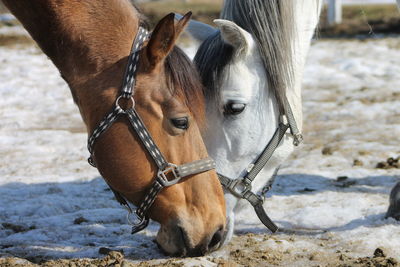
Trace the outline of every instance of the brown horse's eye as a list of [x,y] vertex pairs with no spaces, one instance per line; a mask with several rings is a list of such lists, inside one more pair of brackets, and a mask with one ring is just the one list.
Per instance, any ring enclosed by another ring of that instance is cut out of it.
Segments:
[[175,118],[171,119],[171,122],[173,126],[179,129],[185,130],[189,128],[189,122],[188,117],[183,117],[179,118]]
[[234,115],[238,115],[244,111],[246,107],[246,105],[247,104],[234,101],[229,101],[224,107],[224,114],[225,116]]

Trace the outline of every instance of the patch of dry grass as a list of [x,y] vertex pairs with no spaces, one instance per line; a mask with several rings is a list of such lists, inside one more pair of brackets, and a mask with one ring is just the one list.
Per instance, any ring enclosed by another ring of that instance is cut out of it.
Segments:
[[160,19],[169,13],[174,12],[182,14],[192,11],[193,13],[193,18],[200,21],[211,24],[213,19],[218,18],[222,5],[223,0],[191,0],[187,2],[174,0],[168,0],[164,1],[160,1],[143,3],[139,5],[144,14],[149,18],[150,24],[154,26]]
[[[396,5],[356,5],[344,6],[343,13],[343,23],[332,27],[328,26],[326,22],[326,6],[323,10],[321,16],[319,29],[320,37],[338,36],[353,36],[359,34],[384,33],[395,33],[400,34],[400,13]],[[171,12],[175,12],[184,14],[192,10],[194,19],[210,24],[212,24],[213,19],[218,18],[222,6],[223,0],[161,0],[159,1],[153,1],[139,4],[139,7],[148,18],[151,26],[154,26],[162,17]],[[6,9],[0,0],[0,14],[6,12]]]
[[332,36],[339,35],[350,36],[358,34],[388,33],[400,33],[400,13],[396,5],[390,5],[387,4],[383,5],[356,5],[344,6],[343,11],[343,24],[333,26],[328,26],[326,17],[327,15],[327,11],[325,7],[323,10],[321,16],[320,24],[321,36]]
[[[326,22],[326,6],[322,11],[319,28],[321,37],[342,35],[352,36],[358,34],[385,33],[400,33],[400,13],[395,5],[383,4],[385,5],[346,5],[343,9],[343,24],[337,25],[333,27],[328,26]],[[193,18],[206,23],[212,24],[213,19],[218,18],[223,0],[190,0],[187,2],[180,0],[165,0],[145,3],[140,4],[140,8],[148,17],[153,27],[162,17],[171,12],[175,12],[183,14],[189,11],[193,11]]]
[[357,5],[345,6],[343,11],[343,15],[346,20],[351,19],[356,19],[372,21],[377,20],[383,20],[393,18],[400,18],[400,14],[398,9],[395,4],[391,5],[387,4],[385,5],[367,5],[359,6],[361,5],[355,6]]

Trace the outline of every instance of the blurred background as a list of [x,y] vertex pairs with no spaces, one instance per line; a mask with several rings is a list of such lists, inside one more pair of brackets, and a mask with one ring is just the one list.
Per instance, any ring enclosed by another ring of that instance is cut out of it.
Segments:
[[[319,37],[352,36],[359,34],[383,34],[400,33],[400,16],[396,5],[395,0],[326,0],[324,9],[321,16],[321,21],[319,27]],[[193,19],[212,24],[212,20],[218,17],[222,4],[223,0],[132,0],[132,2],[137,3],[150,20],[152,26],[161,18],[169,12],[173,12],[184,13],[190,10],[194,13]],[[15,23],[11,16],[3,15],[7,12],[0,0],[0,13],[3,14],[0,18],[0,25],[6,26]],[[334,9],[334,7],[328,5],[335,2],[341,6],[341,14],[332,21],[328,21],[328,9]]]
[[[400,33],[400,16],[396,5],[395,0],[350,0],[332,1],[326,0],[325,6],[321,16],[321,22],[319,28],[320,37],[341,36],[349,36],[358,34],[385,33]],[[211,24],[213,19],[217,18],[222,5],[223,0],[142,0],[139,5],[147,16],[148,16],[153,24],[159,20],[166,12],[171,11],[181,13],[187,12],[187,10],[192,10],[194,14],[195,19]],[[328,20],[328,8],[333,9],[329,2],[335,2],[341,5],[342,12],[340,22],[338,23],[333,23]]]

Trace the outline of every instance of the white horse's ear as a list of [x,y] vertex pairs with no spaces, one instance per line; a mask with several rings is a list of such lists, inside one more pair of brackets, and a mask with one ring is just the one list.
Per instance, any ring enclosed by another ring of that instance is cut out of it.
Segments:
[[235,48],[237,55],[247,55],[250,51],[250,49],[254,46],[254,42],[253,38],[250,33],[246,31],[232,21],[220,19],[216,19],[214,22],[220,30],[222,37],[226,43],[231,45]]
[[[205,40],[210,36],[218,31],[217,29],[207,24],[194,20],[190,20],[190,21],[185,30],[185,32],[189,33],[189,35],[200,43],[201,43]],[[183,16],[180,14],[175,13],[175,18],[176,20],[180,20]]]

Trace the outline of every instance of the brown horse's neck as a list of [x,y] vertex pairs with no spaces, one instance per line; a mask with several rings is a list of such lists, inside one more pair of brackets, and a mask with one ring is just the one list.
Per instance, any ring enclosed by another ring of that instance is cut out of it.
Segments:
[[109,68],[121,59],[129,54],[131,42],[137,29],[139,21],[139,14],[131,5],[128,0],[37,0],[2,0],[9,9],[21,22],[47,56],[52,60],[72,89],[86,82],[98,74]]

